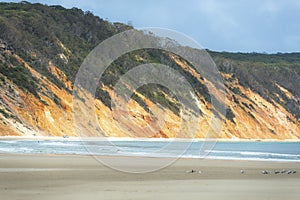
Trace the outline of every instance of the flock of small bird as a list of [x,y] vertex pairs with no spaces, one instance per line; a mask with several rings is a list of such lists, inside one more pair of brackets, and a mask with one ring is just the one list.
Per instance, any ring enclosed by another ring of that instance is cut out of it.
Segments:
[[[288,170],[282,169],[284,170],[273,170],[273,173],[276,174],[294,174],[298,172],[295,170]],[[267,170],[263,170],[262,172],[261,170],[261,174],[272,174],[272,171]],[[246,172],[243,170],[239,171],[242,173],[240,174],[244,174]]]
[[[284,170],[273,170],[273,173],[276,174],[295,174],[298,172],[295,170],[288,170],[282,169]],[[194,173],[198,172],[200,174],[203,172],[200,170],[198,171],[193,169],[185,172],[188,173]],[[272,171],[267,170],[263,170],[262,172],[261,170],[261,174],[272,174]],[[243,174],[245,173],[245,170],[240,170],[240,173]]]
[[203,172],[200,170],[198,171],[193,169],[191,170],[186,171],[186,173],[194,173],[198,172],[200,174]]
[[[274,174],[294,174],[298,172],[295,170],[288,170],[282,169],[284,170],[274,170],[274,172],[273,170]],[[260,172],[263,174],[271,174],[272,172],[273,171],[264,170]]]

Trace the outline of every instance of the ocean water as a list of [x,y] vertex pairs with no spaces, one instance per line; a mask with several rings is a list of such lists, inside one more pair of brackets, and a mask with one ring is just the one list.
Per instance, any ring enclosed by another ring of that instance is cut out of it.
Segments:
[[114,141],[87,141],[51,140],[0,140],[0,153],[11,154],[58,154],[95,155],[128,156],[140,156],[163,157],[205,158],[212,159],[248,160],[288,161],[300,162],[300,142],[215,142],[208,142],[198,141],[194,142],[178,141],[146,141],[136,140],[124,141],[120,140]]

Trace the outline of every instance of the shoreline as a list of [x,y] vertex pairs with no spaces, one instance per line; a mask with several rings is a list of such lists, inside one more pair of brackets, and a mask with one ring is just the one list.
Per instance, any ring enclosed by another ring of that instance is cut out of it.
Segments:
[[299,164],[300,166],[300,160],[296,161],[296,160],[265,159],[248,159],[246,158],[244,159],[228,157],[229,158],[222,157],[218,158],[214,157],[215,158],[209,157],[183,157],[185,156],[179,157],[170,157],[148,156],[126,155],[105,155],[83,154],[77,154],[73,153],[67,154],[58,154],[36,153],[6,153],[0,152],[0,157],[3,156],[25,156],[48,157],[46,156],[53,157],[57,156],[60,157],[91,157],[95,158],[96,157],[112,159],[126,158],[131,159],[162,159],[168,159],[173,160],[176,162],[178,160],[188,160],[209,161],[214,161],[227,162],[231,161],[236,162],[251,162],[256,163],[254,162],[263,163],[282,163]]
[[119,137],[89,137],[85,138],[77,137],[69,137],[65,138],[61,136],[0,136],[0,140],[56,140],[61,141],[59,140],[66,141],[119,141],[145,141],[149,142],[154,141],[162,141],[162,142],[166,141],[191,142],[205,141],[212,142],[300,142],[300,139],[285,139],[281,140],[277,139],[251,139],[229,138],[194,138],[190,139],[182,138],[141,138]]
[[[162,140],[151,140],[139,139],[137,140],[130,138],[130,140],[123,140],[123,138],[118,138],[114,140],[115,138],[102,139],[96,138],[93,140],[88,137],[87,143],[79,138],[61,138],[59,139],[51,137],[31,138],[24,138],[18,137],[10,138],[6,138],[0,141],[4,145],[0,147],[0,155],[29,155],[52,156],[58,155],[63,156],[92,156],[99,157],[103,156],[114,157],[131,157],[152,158],[181,159],[193,159],[200,160],[204,159],[211,160],[232,161],[273,162],[300,163],[300,155],[293,153],[282,153],[270,151],[267,152],[254,150],[249,149],[245,151],[239,149],[226,151],[215,149],[209,149],[212,151],[206,151],[202,154],[198,154],[193,150],[195,152],[186,153],[187,148],[181,153],[172,153],[158,154],[152,151],[148,152],[142,150],[124,151],[122,149],[114,148],[113,146],[118,144],[122,145],[124,143],[119,143],[116,141],[125,142],[124,145],[134,145],[136,141],[142,141],[146,143],[136,143],[141,146],[146,145],[152,145],[151,142],[167,142],[165,143],[156,143],[162,145],[168,145],[170,141],[183,142],[177,144],[184,145],[195,145],[193,144],[184,142],[193,142],[197,145],[205,145],[205,140],[203,144],[193,140],[188,141],[179,139],[173,140],[166,139]],[[94,142],[99,142],[99,147],[111,144],[114,151],[107,152],[102,150],[98,151],[90,150],[84,145],[94,145]],[[218,142],[224,142],[219,145],[225,146],[240,142],[249,142],[248,145],[265,145],[261,143],[254,144],[255,141],[207,141],[209,146],[210,145],[216,146]],[[285,143],[283,142],[275,145],[282,146],[291,145],[297,148],[300,143],[296,142]],[[134,143],[125,143],[128,141],[132,141]],[[241,143],[240,146],[245,145]],[[272,145],[271,143],[266,145]]]

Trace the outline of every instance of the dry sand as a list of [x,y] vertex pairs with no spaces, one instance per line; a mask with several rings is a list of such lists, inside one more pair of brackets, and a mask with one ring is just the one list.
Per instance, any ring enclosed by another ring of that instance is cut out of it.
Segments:
[[[113,170],[101,164],[92,157],[86,156],[16,155],[0,155],[0,199],[3,200],[49,200],[59,199],[66,200],[94,200],[92,199],[111,200],[117,199],[124,200],[147,199],[151,200],[156,199],[162,200],[169,199],[175,200],[179,199],[190,200],[196,199],[215,200],[237,199],[250,200],[261,199],[280,200],[284,199],[289,200],[300,200],[300,163],[237,161],[209,160],[191,159],[181,159],[170,166],[160,170],[151,173],[141,174],[130,174]],[[121,166],[133,167],[137,161],[143,163],[145,158],[131,157],[104,157],[107,159],[112,159]],[[297,170],[297,174],[279,174],[275,175],[273,171],[277,169],[292,169]],[[269,170],[273,173],[266,175],[260,174],[262,170]],[[193,169],[197,171],[194,173],[189,173],[185,172]],[[157,158],[152,161],[158,161],[165,158]],[[241,174],[240,169],[243,169],[245,173]],[[197,172],[201,170],[201,175]]]

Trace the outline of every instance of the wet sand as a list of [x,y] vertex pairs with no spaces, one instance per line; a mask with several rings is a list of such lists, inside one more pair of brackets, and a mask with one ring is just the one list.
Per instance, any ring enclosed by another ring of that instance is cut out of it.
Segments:
[[[167,167],[151,173],[131,174],[117,171],[105,166],[90,156],[69,156],[47,155],[13,155],[1,154],[0,159],[0,200],[15,200],[19,199],[26,200],[51,200],[56,199],[71,200],[91,200],[95,199],[108,200],[147,199],[151,200],[160,198],[161,200],[170,199],[174,200],[181,199],[235,200],[236,199],[250,200],[257,199],[269,199],[274,200],[278,199],[300,200],[300,194],[299,186],[300,182],[300,163],[284,162],[211,160],[189,159],[181,159]],[[131,157],[103,157],[103,159],[107,159],[116,163],[121,167],[134,168],[137,162],[149,165],[145,159],[147,158]],[[297,170],[296,174],[274,174],[274,170]],[[160,159],[169,159],[167,158],[155,158],[150,162],[160,162]],[[261,174],[261,170],[267,170],[271,172],[270,174]],[[196,173],[187,173],[193,169]],[[244,169],[244,173],[240,172]]]

